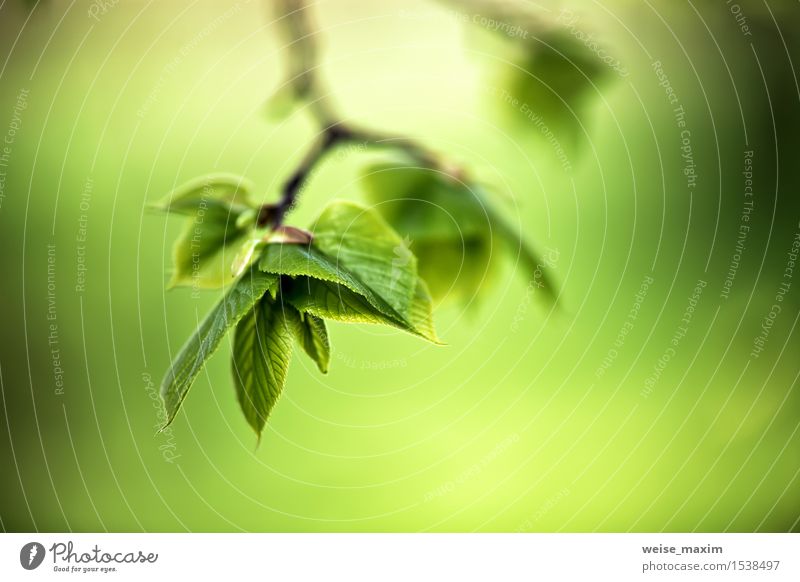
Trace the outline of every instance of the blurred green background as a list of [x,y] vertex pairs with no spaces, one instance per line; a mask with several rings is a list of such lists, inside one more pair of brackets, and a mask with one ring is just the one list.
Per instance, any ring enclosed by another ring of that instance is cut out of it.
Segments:
[[[286,389],[258,446],[235,401],[226,344],[197,381],[170,433],[158,433],[157,387],[174,353],[220,294],[164,289],[170,274],[170,247],[182,226],[144,208],[190,178],[218,170],[240,174],[257,183],[262,200],[273,200],[316,130],[301,110],[280,123],[268,120],[263,103],[283,79],[283,55],[269,6],[258,1],[39,2],[34,8],[9,0],[0,7],[0,239],[1,293],[0,527],[7,531],[797,531],[800,512],[798,408],[800,273],[787,271],[799,230],[797,149],[800,8],[789,2],[675,2],[523,3],[532,17],[514,20],[522,32],[491,29],[501,2],[440,3],[420,0],[325,0],[315,4],[325,78],[348,119],[414,138],[472,169],[494,191],[494,203],[540,252],[553,256],[561,295],[558,310],[538,300],[511,259],[475,309],[444,303],[435,312],[443,348],[375,327],[332,324],[332,372],[323,377],[302,357],[293,360]],[[320,167],[288,222],[305,227],[330,198],[362,199],[359,173],[377,154],[345,150]],[[753,197],[745,198],[746,151],[751,151]],[[674,107],[683,107],[686,126],[679,128]]]

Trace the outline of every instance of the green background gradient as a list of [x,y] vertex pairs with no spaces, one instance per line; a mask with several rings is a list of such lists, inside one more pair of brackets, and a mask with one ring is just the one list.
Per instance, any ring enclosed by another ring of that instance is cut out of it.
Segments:
[[[442,304],[435,313],[443,348],[382,328],[332,324],[332,371],[322,377],[307,359],[294,357],[286,388],[258,447],[233,395],[227,342],[198,379],[170,433],[155,434],[160,418],[154,398],[168,362],[220,294],[164,289],[170,274],[170,248],[182,225],[145,208],[188,179],[214,171],[238,173],[256,182],[260,199],[273,201],[316,130],[301,111],[278,123],[267,118],[263,104],[284,75],[282,56],[270,10],[257,1],[118,2],[41,2],[30,12],[21,1],[0,4],[0,139],[6,138],[0,213],[1,330],[0,524],[4,530],[227,531],[797,531],[800,512],[798,409],[800,281],[784,275],[799,228],[797,141],[800,95],[792,62],[800,64],[798,4],[739,1],[751,34],[743,33],[725,1],[575,3],[573,28],[591,34],[630,74],[607,70],[574,119],[550,121],[570,165],[567,170],[536,124],[502,98],[501,82],[512,67],[512,42],[474,23],[477,7],[417,0],[327,0],[316,4],[325,77],[348,120],[413,137],[469,167],[496,193],[494,203],[536,248],[553,256],[561,295],[557,310],[538,300],[512,256],[478,305]],[[359,172],[377,153],[344,150],[319,167],[288,223],[305,227],[331,198],[363,199]],[[658,60],[686,114],[697,186],[688,188],[676,116],[652,64]],[[743,223],[745,151],[752,151],[753,211]],[[722,293],[743,224],[750,226],[728,296]],[[568,32],[553,1],[537,9],[548,26]],[[766,317],[769,334],[757,358],[751,354]],[[698,280],[705,283],[687,325],[685,315]],[[782,302],[775,299],[782,282],[792,283]]]

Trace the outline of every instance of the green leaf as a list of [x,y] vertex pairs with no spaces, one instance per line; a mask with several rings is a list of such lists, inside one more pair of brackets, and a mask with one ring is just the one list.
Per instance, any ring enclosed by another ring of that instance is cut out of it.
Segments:
[[332,281],[317,279],[310,277],[298,277],[292,280],[283,279],[282,288],[282,296],[286,302],[295,307],[299,312],[320,318],[349,323],[363,323],[388,325],[416,335],[435,343],[440,343],[433,328],[431,317],[432,308],[430,298],[424,293],[424,283],[420,280],[421,290],[417,292],[411,306],[409,319],[404,319],[390,308],[385,311],[377,308],[364,297],[344,285]]
[[422,167],[407,159],[400,158],[395,161],[377,164],[367,169],[363,176],[363,182],[371,201],[375,202],[376,208],[391,226],[402,236],[408,236],[415,241],[430,236],[434,238],[453,237],[467,239],[473,236],[485,237],[489,231],[488,207],[475,189],[453,177],[433,169]]
[[523,241],[487,203],[488,196],[483,189],[438,171],[420,167],[412,161],[402,160],[397,162],[378,164],[368,169],[364,176],[364,184],[370,199],[383,216],[400,234],[411,239],[411,249],[417,257],[419,277],[427,283],[434,298],[440,300],[445,298],[471,301],[494,277],[498,265],[497,256],[504,245],[512,256],[519,256],[526,271],[542,273],[541,280],[547,282],[542,263]]
[[256,261],[259,259],[258,251],[267,244],[261,236],[257,238],[252,238],[247,240],[240,246],[239,250],[233,260],[231,267],[231,272],[233,277],[238,277]]
[[237,254],[234,246],[239,244],[254,226],[257,216],[254,205],[249,200],[250,183],[241,178],[226,174],[216,174],[193,180],[177,189],[153,207],[166,212],[188,216],[185,228],[173,246],[173,274],[168,287],[183,285],[199,288],[217,288],[232,282],[231,262]]
[[417,261],[402,239],[377,212],[356,204],[342,201],[330,204],[323,211],[314,226],[314,246],[349,271],[403,316],[407,318],[417,279]]
[[419,260],[419,275],[427,284],[432,295],[438,300],[457,300],[467,303],[478,296],[496,279],[497,261],[493,260],[492,253],[497,253],[498,249],[492,247],[492,236],[472,236],[465,239],[422,237],[414,241],[412,247]]
[[279,279],[276,275],[252,270],[236,281],[223,298],[206,317],[192,336],[182,347],[162,382],[161,392],[166,412],[166,426],[172,422],[192,384],[207,360],[214,353],[225,334],[268,292],[274,296],[278,289]]
[[260,437],[268,417],[280,396],[285,383],[292,352],[293,325],[288,319],[281,305],[265,295],[238,324],[235,331],[232,367],[238,400],[245,417],[250,425]]
[[614,59],[614,50],[603,47],[603,41],[592,32],[596,24],[573,13],[572,9],[566,7],[553,11],[532,3],[490,0],[442,0],[464,13],[479,15],[478,19],[468,19],[469,44],[474,55],[492,55],[492,59],[482,59],[492,78],[489,84],[496,87],[492,104],[513,129],[548,142],[562,164],[567,163],[558,148],[579,145],[586,125],[586,105],[600,94],[595,86],[604,82],[615,71],[622,76],[628,76],[627,69]]
[[555,302],[557,298],[557,291],[550,272],[551,265],[533,252],[522,238],[519,232],[511,227],[508,223],[497,216],[493,216],[492,221],[493,227],[498,239],[503,242],[507,249],[507,253],[515,260],[519,261],[522,269],[537,286],[543,291],[550,301]]
[[[524,53],[514,66],[509,66],[499,74],[506,77],[498,82],[505,86],[508,94],[498,101],[497,106],[515,126],[541,138],[566,147],[577,145],[585,130],[585,105],[599,93],[596,86],[607,78],[611,69],[601,61],[599,57],[565,31],[554,30],[537,36],[535,40],[521,46]],[[516,105],[509,103],[509,99],[516,99]]]
[[[364,296],[352,291],[349,287],[332,281],[310,277],[299,277],[292,279],[282,278],[282,296],[286,302],[293,306],[300,312],[306,314],[311,314],[317,317],[348,323],[365,323],[398,325],[398,319],[384,313],[372,305]],[[410,323],[405,326],[410,329]]]
[[401,235],[409,238],[412,250],[418,259],[418,274],[428,284],[433,295],[438,301],[444,298],[470,300],[479,292],[484,282],[491,279],[494,264],[492,260],[493,238],[489,209],[477,191],[449,176],[404,160],[399,162],[379,164],[368,169],[364,176],[364,184],[370,199],[385,218]]
[[431,296],[425,281],[418,279],[413,300],[411,305],[410,316],[412,324],[417,333],[426,339],[434,343],[440,344],[442,343],[437,337],[433,321],[433,306]]
[[341,284],[363,295],[371,295],[376,303],[380,300],[375,294],[351,273],[311,245],[303,245],[274,243],[268,245],[263,249],[259,262],[259,269],[266,272],[295,277],[300,275]]
[[243,229],[236,226],[237,216],[234,209],[220,205],[212,205],[203,210],[199,210],[196,217],[188,221],[182,233],[173,246],[173,256],[174,272],[168,288],[184,285],[200,288],[219,288],[234,280],[231,265],[237,254],[237,245],[244,241],[250,229]]
[[280,121],[288,117],[295,111],[299,104],[297,95],[294,86],[287,82],[277,88],[267,100],[265,106],[265,113],[270,120],[276,121]]
[[431,304],[427,289],[420,293],[415,258],[406,244],[376,212],[350,202],[333,202],[325,209],[316,224],[312,243],[307,245],[270,243],[263,249],[258,264],[259,269],[282,276],[282,296],[302,313],[309,313],[317,317],[341,321],[386,324],[394,326],[438,343],[430,319]]
[[279,226],[270,232],[261,236],[247,240],[240,248],[233,262],[231,269],[234,277],[238,277],[241,273],[255,262],[260,260],[262,249],[271,243],[307,245],[312,241],[313,237],[310,232],[290,226]]
[[160,201],[152,205],[153,208],[167,212],[186,215],[195,218],[199,210],[216,207],[228,210],[234,209],[236,216],[248,208],[255,208],[248,198],[254,186],[248,180],[231,174],[214,174],[192,180],[176,189]]
[[263,249],[258,268],[266,272],[295,277],[303,276],[339,285],[351,291],[357,295],[375,310],[387,317],[402,322],[407,320],[371,288],[343,266],[312,246],[289,244],[269,244]]
[[295,338],[310,358],[315,361],[321,373],[327,373],[330,360],[330,343],[324,320],[309,313],[301,313],[286,302],[283,307],[286,319],[292,323],[292,328]]
[[247,199],[245,188],[241,180],[226,176],[212,176],[196,180],[178,189],[155,207],[166,212],[181,214],[189,217],[181,234],[173,245],[173,274],[168,286],[170,288],[183,285],[198,288],[218,288],[232,282],[231,263],[236,255],[236,245],[242,241],[255,224],[256,214]]

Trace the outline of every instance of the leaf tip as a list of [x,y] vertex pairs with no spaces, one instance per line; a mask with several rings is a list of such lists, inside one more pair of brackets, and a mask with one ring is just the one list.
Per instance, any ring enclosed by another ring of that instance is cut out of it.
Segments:
[[177,412],[170,413],[165,406],[164,410],[165,414],[165,418],[164,422],[161,427],[159,427],[154,436],[160,435],[171,425],[175,418]]
[[266,422],[263,422],[260,426],[256,423],[248,422],[248,423],[255,433],[256,437],[256,441],[255,450],[259,448],[261,444],[263,432]]
[[162,202],[153,202],[145,204],[144,209],[147,211],[155,213],[168,212],[170,208]]
[[437,346],[446,346],[450,344],[448,344],[440,339],[435,333],[423,333],[417,330],[417,333],[420,337],[433,344]]

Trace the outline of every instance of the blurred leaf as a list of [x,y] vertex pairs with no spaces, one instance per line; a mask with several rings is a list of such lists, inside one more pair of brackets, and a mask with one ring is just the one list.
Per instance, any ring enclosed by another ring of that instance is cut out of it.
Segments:
[[265,106],[265,111],[268,118],[274,121],[279,121],[288,117],[292,114],[299,104],[295,89],[291,84],[282,84],[267,100]]
[[488,215],[482,201],[467,187],[448,176],[407,162],[381,164],[371,167],[366,173],[364,179],[367,192],[377,209],[398,232],[411,240],[411,249],[417,257],[420,277],[427,283],[434,298],[441,301],[444,297],[470,299],[476,295],[482,286],[482,281],[491,275],[492,234]]
[[[492,59],[490,64],[495,83],[505,95],[498,91],[497,105],[504,116],[517,128],[567,147],[577,145],[583,134],[582,124],[585,105],[597,91],[593,86],[605,80],[611,69],[598,54],[600,42],[590,33],[579,28],[569,19],[570,10],[552,11],[532,3],[503,0],[439,0],[462,12],[473,14],[467,32],[478,33],[481,38],[470,38],[470,47],[483,40],[493,45],[474,52],[502,56],[502,60]],[[506,62],[506,66],[497,66],[502,61]]]
[[237,253],[235,245],[240,244],[251,229],[236,227],[237,213],[235,207],[226,207],[223,202],[198,211],[196,218],[189,220],[173,247],[174,272],[169,287],[185,285],[201,288],[218,288],[230,283],[233,279],[231,264]]
[[269,414],[280,396],[284,386],[292,353],[292,326],[281,306],[265,294],[239,322],[235,331],[232,361],[232,366],[237,395],[244,416],[260,438]]
[[495,232],[500,241],[505,245],[507,253],[512,257],[518,260],[522,269],[537,286],[551,301],[555,302],[557,298],[556,289],[549,270],[551,266],[549,259],[546,260],[534,253],[522,238],[520,233],[514,229],[504,220],[497,216],[493,216],[492,224]]
[[180,214],[195,217],[198,211],[212,207],[218,207],[227,209],[232,207],[236,208],[238,214],[249,208],[255,208],[249,199],[253,186],[248,180],[234,175],[226,174],[215,174],[195,179],[177,188],[160,201],[152,205],[153,208],[167,212]]
[[407,236],[415,241],[437,232],[448,238],[454,236],[468,238],[473,235],[485,236],[488,224],[486,212],[482,207],[483,202],[464,184],[454,178],[439,171],[424,167],[404,158],[394,161],[375,165],[367,169],[363,176],[364,183],[371,200],[377,205],[376,209],[401,236]]
[[324,320],[309,313],[301,313],[288,304],[284,304],[284,312],[288,321],[292,322],[292,328],[295,338],[310,358],[315,361],[321,373],[327,373],[330,360],[330,345],[327,331]]
[[48,0],[22,0],[22,2],[28,10],[33,10],[37,5],[38,4],[46,4]]
[[463,240],[453,239],[437,239],[429,237],[423,238],[413,244],[414,251],[419,257],[419,275],[427,284],[433,297],[438,301],[446,299],[467,303],[478,297],[486,285],[490,284],[495,275],[495,263],[491,260],[493,250],[490,238],[474,236]]
[[255,225],[258,218],[258,212],[257,208],[253,207],[254,208],[248,208],[240,212],[236,220],[235,225],[238,229],[244,229],[251,228]]
[[591,98],[597,94],[595,86],[606,78],[610,69],[590,50],[567,32],[552,30],[540,34],[536,39],[522,44],[523,55],[516,63],[505,70],[503,84],[511,98],[516,99],[518,103],[510,103],[507,97],[498,104],[520,128],[529,127],[534,134],[548,137],[548,130],[553,132],[553,137],[562,144],[575,145],[583,135],[584,107]]
[[411,249],[417,258],[419,275],[427,284],[434,299],[455,298],[471,301],[492,278],[497,264],[497,255],[501,244],[506,246],[513,256],[519,254],[527,271],[543,271],[543,263],[528,248],[521,239],[486,203],[487,194],[479,187],[468,184],[441,172],[419,167],[410,161],[377,164],[364,173],[365,189],[378,210],[397,231],[411,240]]
[[210,356],[214,353],[223,337],[268,291],[274,295],[277,291],[279,280],[275,275],[252,270],[236,281],[223,298],[206,317],[195,332],[180,350],[162,382],[161,391],[166,411],[166,426],[172,422],[194,380]]
[[[194,180],[178,188],[153,207],[166,212],[188,216],[185,228],[173,246],[173,275],[168,286],[173,287],[183,285],[201,288],[217,288],[233,281],[230,263],[237,256],[234,245],[241,243],[244,237],[254,226],[257,215],[255,207],[249,200],[250,184],[242,178],[224,174],[217,174]],[[247,265],[239,263],[233,274],[241,273]]]

